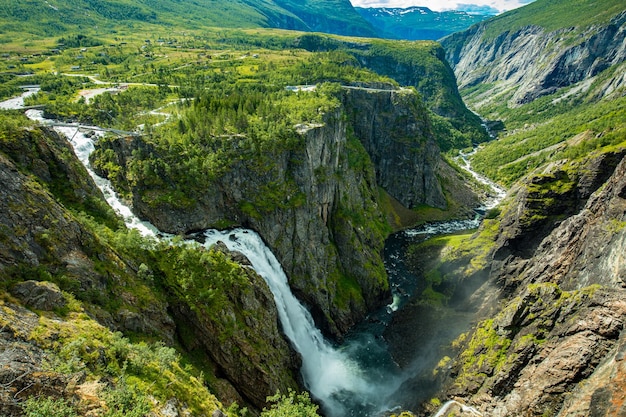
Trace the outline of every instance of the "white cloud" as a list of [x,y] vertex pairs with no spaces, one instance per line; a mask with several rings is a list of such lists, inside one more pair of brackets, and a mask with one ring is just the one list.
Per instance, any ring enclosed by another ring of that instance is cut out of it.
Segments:
[[502,12],[517,8],[526,4],[530,3],[535,0],[470,0],[471,4],[466,0],[462,3],[455,0],[351,0],[354,7],[400,7],[404,8],[414,6],[418,6],[427,7],[434,11],[453,10],[463,10],[480,8],[483,9],[488,8]]

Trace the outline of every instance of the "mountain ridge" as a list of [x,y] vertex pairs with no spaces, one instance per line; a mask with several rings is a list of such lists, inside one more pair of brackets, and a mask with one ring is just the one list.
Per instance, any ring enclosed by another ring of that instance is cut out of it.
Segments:
[[415,7],[400,8],[388,7],[370,8],[356,7],[357,12],[376,29],[379,37],[391,39],[422,40],[437,40],[455,32],[463,30],[472,25],[491,17],[490,15],[469,13],[461,11],[451,11],[435,12],[426,7],[413,6]]
[[[375,36],[375,31],[354,9],[348,0],[309,0],[299,4],[289,0],[263,0],[259,1],[241,0],[230,1],[222,0],[213,0],[205,2],[193,0],[170,2],[166,1],[126,0],[107,1],[95,0],[53,0],[49,2],[8,0],[0,12],[0,28],[7,33],[17,34],[26,32],[42,36],[51,36],[69,32],[98,31],[105,34],[109,31],[107,24],[123,21],[125,26],[160,25],[186,27],[191,30],[205,27],[244,28],[263,27],[309,31],[322,31],[344,35],[361,36]],[[32,25],[28,22],[44,22],[44,25]]]

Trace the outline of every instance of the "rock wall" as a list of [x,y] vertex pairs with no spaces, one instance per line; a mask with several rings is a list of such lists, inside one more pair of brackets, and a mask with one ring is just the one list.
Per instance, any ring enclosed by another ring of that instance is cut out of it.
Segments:
[[[529,208],[523,195],[502,216],[518,220],[502,222],[489,284],[491,295],[484,308],[497,311],[490,314],[492,318],[481,323],[450,370],[451,379],[447,393],[475,406],[488,416],[526,415],[531,416],[555,415],[562,416],[596,415],[600,416],[619,415],[625,411],[620,395],[623,384],[622,354],[625,341],[626,305],[623,300],[626,294],[624,253],[626,249],[626,159],[623,152],[589,159],[586,172],[567,193],[581,197],[570,208],[572,213],[563,219],[539,226],[541,230],[550,229],[541,240],[533,242],[536,237],[534,228],[518,228]],[[549,176],[558,173],[561,167],[553,165]],[[512,250],[525,244],[529,245],[523,250]],[[494,306],[499,297],[500,308]]]
[[[517,30],[503,32],[492,39],[485,35],[489,22],[480,23],[464,32],[451,35],[442,41],[442,45],[446,51],[446,56],[453,68],[461,89],[482,84],[495,83],[499,85],[497,91],[512,89],[513,93],[510,103],[516,105],[527,103],[541,96],[555,92],[559,88],[566,87],[591,78],[613,65],[622,64],[626,59],[626,45],[623,41],[626,31],[626,11],[614,17],[607,25],[589,27],[581,34],[570,35],[571,28],[549,32],[538,26],[527,26]],[[598,88],[598,96],[605,96],[624,86],[623,72],[618,71]]]
[[440,151],[434,140],[430,127],[426,109],[412,90],[406,89],[388,91],[364,88],[353,87],[345,89],[344,104],[351,126],[368,153],[375,167],[377,183],[407,208],[415,208],[422,204],[444,209],[448,206],[441,185],[437,176],[438,166],[443,163],[440,156]]

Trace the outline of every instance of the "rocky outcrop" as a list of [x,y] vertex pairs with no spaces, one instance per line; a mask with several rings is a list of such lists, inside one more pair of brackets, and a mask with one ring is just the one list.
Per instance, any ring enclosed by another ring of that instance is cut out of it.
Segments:
[[581,211],[594,191],[598,189],[614,172],[616,167],[625,155],[624,151],[617,151],[593,156],[579,162],[573,163],[564,160],[553,162],[515,186],[509,193],[515,198],[509,205],[510,209],[504,211],[501,220],[501,229],[493,258],[498,262],[509,258],[530,259],[540,243],[556,226],[569,217]]
[[51,311],[55,309],[60,309],[66,306],[67,303],[62,293],[57,285],[49,282],[39,282],[31,280],[19,283],[12,288],[12,294],[20,299],[28,307],[38,310]]
[[[248,404],[252,404],[258,410],[266,406],[266,398],[278,392],[286,392],[300,389],[296,379],[300,368],[300,359],[293,349],[288,343],[279,329],[278,315],[273,296],[265,280],[250,267],[243,267],[247,279],[246,286],[232,285],[227,295],[227,300],[217,314],[206,314],[200,307],[178,302],[173,303],[172,308],[177,321],[184,331],[194,336],[182,339],[186,348],[191,351],[202,348],[216,365],[218,369],[217,374],[228,381]],[[230,257],[235,258],[236,254],[231,255],[225,245],[218,248]]]
[[[604,167],[596,171],[593,180],[579,182],[567,193],[583,195],[590,191],[588,185],[603,177],[609,177],[576,209],[568,218],[553,223],[553,227],[538,244],[529,246],[528,252],[503,250],[512,239],[523,243],[526,236],[533,240],[533,230],[508,229],[507,222],[502,225],[497,254],[507,253],[506,258],[492,263],[490,285],[498,289],[505,302],[499,312],[480,324],[451,370],[452,382],[447,393],[475,406],[488,416],[522,415],[535,416],[549,415],[569,416],[590,415],[605,416],[623,413],[619,391],[623,375],[621,362],[626,318],[626,305],[623,300],[626,292],[624,260],[626,233],[626,159],[622,153],[606,156],[605,162],[620,154],[618,163],[603,164],[591,158],[586,166]],[[523,205],[512,208],[519,218],[528,207]]]
[[[586,28],[567,28],[550,32],[538,26],[526,26],[516,30],[506,31],[494,36],[489,32],[489,21],[478,24],[467,30],[447,37],[442,42],[448,60],[453,67],[461,89],[482,84],[493,84],[489,90],[492,96],[504,91],[510,91],[512,95],[509,102],[513,105],[528,103],[541,96],[555,92],[559,88],[567,87],[592,78],[611,66],[623,63],[626,59],[626,46],[622,41],[626,32],[626,12],[622,12],[606,24],[593,26]],[[596,94],[602,96],[611,94],[624,85],[623,72],[618,72],[603,82]],[[493,99],[485,96],[485,102]]]
[[44,351],[29,340],[30,333],[38,324],[38,316],[25,308],[16,305],[3,303],[0,313],[0,361],[3,365],[0,369],[0,414],[7,417],[23,417],[22,401],[30,397],[41,396],[48,396],[63,397],[71,382],[72,377],[48,370],[44,370],[43,361],[47,359]]
[[406,207],[415,208],[421,204],[444,209],[448,206],[437,174],[439,164],[443,164],[440,155],[440,150],[433,138],[426,110],[410,89],[391,90],[387,91],[369,88],[347,87],[344,94],[344,106],[354,133],[362,143],[375,166],[377,184]]

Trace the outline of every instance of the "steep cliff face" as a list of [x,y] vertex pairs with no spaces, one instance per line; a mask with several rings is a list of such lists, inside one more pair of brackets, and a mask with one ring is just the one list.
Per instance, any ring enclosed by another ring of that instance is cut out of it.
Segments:
[[[551,225],[525,223],[533,211],[527,193],[520,191],[519,198],[504,215],[500,228],[495,260],[492,265],[486,308],[494,310],[493,295],[505,301],[491,318],[480,323],[472,337],[464,343],[465,349],[451,369],[452,382],[447,394],[459,397],[492,416],[524,415],[535,416],[619,415],[624,412],[619,392],[623,384],[623,371],[620,360],[624,342],[624,325],[626,321],[624,256],[626,231],[626,159],[623,152],[589,159],[586,173],[566,191],[560,187],[561,194],[581,197],[570,201],[571,215],[562,221],[555,218]],[[530,179],[530,184],[547,175],[554,179],[562,169],[553,165],[549,171]],[[537,235],[536,228],[549,231]],[[543,193],[543,200],[555,197]]]
[[[347,126],[341,111],[326,115],[324,124],[298,126],[294,135],[299,144],[295,149],[278,151],[271,155],[242,159],[198,196],[191,207],[180,208],[165,204],[155,204],[140,183],[133,191],[133,204],[139,214],[149,219],[162,230],[179,233],[227,224],[245,225],[258,231],[274,252],[287,272],[292,288],[311,308],[319,323],[332,334],[340,335],[384,299],[388,290],[381,255],[386,226],[382,210],[378,204],[378,192],[373,170],[366,152],[358,140],[346,136]],[[121,164],[136,148],[149,146],[137,140],[130,144],[118,141],[110,145],[117,148]]]
[[[235,161],[232,166],[194,194],[185,196],[190,204],[180,205],[156,199],[147,179],[133,175],[132,196],[135,210],[162,230],[177,233],[227,225],[244,225],[258,231],[279,259],[289,277],[291,287],[311,309],[319,325],[338,337],[383,301],[388,294],[388,284],[381,256],[385,237],[389,230],[384,211],[379,202],[379,186],[408,209],[426,205],[446,209],[448,202],[441,183],[444,176],[450,187],[462,186],[462,181],[449,173],[434,140],[426,110],[415,91],[346,86],[338,92],[344,104],[324,116],[323,123],[297,125],[292,133],[292,146],[277,150],[270,155],[253,153]],[[121,173],[129,170],[134,158],[157,156],[160,151],[141,138],[129,142],[120,139],[99,144],[113,150]],[[166,174],[162,174],[167,185],[179,189]],[[106,164],[95,161],[106,172]],[[99,155],[108,154],[104,149]]]
[[[470,111],[465,105],[459,93],[454,73],[445,58],[445,52],[439,43],[430,41],[408,42],[398,42],[369,39],[361,41],[353,40],[348,41],[321,35],[303,35],[295,39],[294,46],[311,51],[322,51],[339,50],[351,54],[361,66],[394,80],[401,86],[415,88],[429,110],[445,119],[457,130],[456,135],[463,137],[464,141],[455,143],[456,147],[467,147],[474,143],[484,142],[488,137],[479,117]],[[454,136],[453,132],[447,132],[443,135]]]
[[[571,27],[553,30],[548,30],[541,26],[529,25],[513,30],[505,30],[494,35],[490,30],[490,20],[476,25],[464,32],[454,34],[441,41],[446,53],[446,57],[454,69],[461,89],[485,84],[492,97],[484,96],[484,103],[492,101],[496,95],[500,101],[504,95],[512,106],[527,103],[541,96],[555,92],[559,88],[571,86],[584,80],[591,79],[609,67],[623,63],[626,59],[626,46],[623,42],[626,31],[626,11],[616,15],[606,24],[597,24],[582,28]],[[597,94],[601,97],[612,93],[624,83],[622,72],[618,71],[604,81]]]
[[438,165],[443,163],[440,156],[440,149],[436,144],[432,135],[426,109],[416,97],[412,90],[398,90],[385,92],[380,90],[354,87],[346,90],[344,96],[344,105],[354,133],[361,141],[376,168],[376,179],[378,184],[406,207],[414,208],[421,204],[446,209],[447,203],[437,176]]
[[375,45],[367,50],[353,52],[362,65],[380,74],[388,76],[404,86],[414,86],[422,96],[425,103],[431,111],[439,115],[450,119],[454,126],[472,135],[472,141],[479,142],[486,140],[486,135],[480,124],[480,120],[477,116],[467,109],[459,93],[454,73],[452,69],[446,60],[445,52],[439,44],[432,42],[424,42],[420,45],[402,44],[383,44]]
[[[278,314],[272,293],[264,279],[253,270],[247,259],[238,253],[230,253],[223,243],[219,242],[214,248],[230,260],[242,264],[237,268],[244,279],[229,285],[225,302],[221,303],[219,308],[209,309],[204,302],[190,302],[188,296],[172,299],[170,308],[180,329],[181,341],[189,351],[205,351],[217,368],[216,374],[228,382],[231,391],[238,394],[233,398],[227,394],[229,390],[218,390],[224,397],[223,402],[235,400],[240,404],[251,404],[258,409],[262,409],[266,404],[266,398],[277,392],[286,392],[298,389],[297,375],[299,375],[300,359],[288,343],[279,329]],[[175,286],[176,290],[184,293],[184,289]]]

